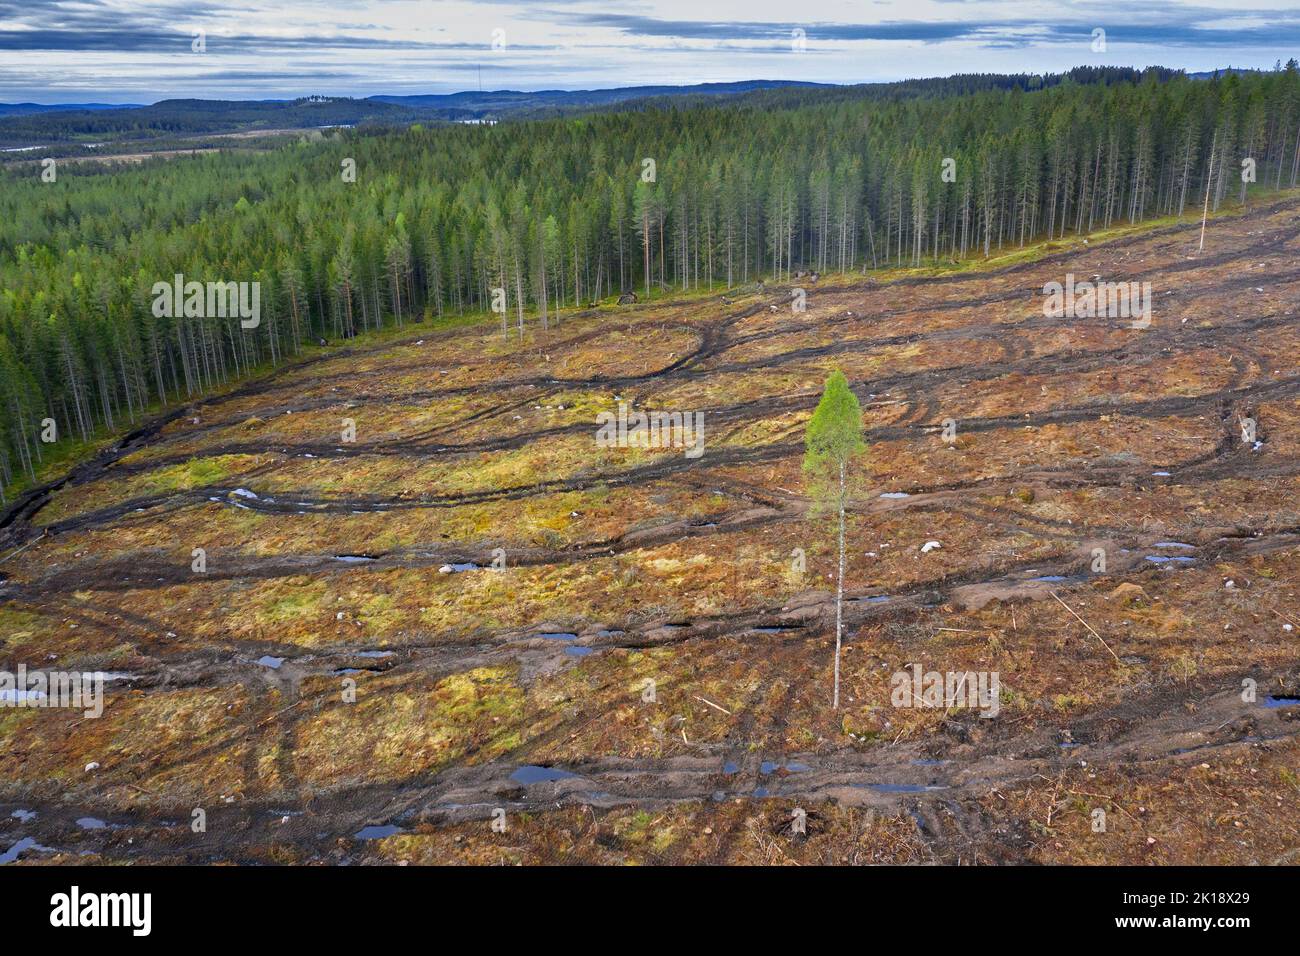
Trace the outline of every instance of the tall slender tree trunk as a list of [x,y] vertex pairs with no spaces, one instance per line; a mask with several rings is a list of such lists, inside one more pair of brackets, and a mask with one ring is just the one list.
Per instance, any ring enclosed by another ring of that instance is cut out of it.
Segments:
[[840,671],[840,662],[842,639],[842,616],[843,586],[845,566],[845,464],[842,460],[839,466],[839,483],[840,487],[838,517],[838,563],[836,609],[836,635],[833,690],[833,709],[838,709],[839,701]]
[[1203,219],[1198,252],[1203,251],[1206,226],[1208,216],[1210,185],[1212,181],[1214,161],[1215,147],[1217,144],[1217,130],[1212,143],[1210,154],[1209,167],[1207,173],[1206,193],[1203,210]]

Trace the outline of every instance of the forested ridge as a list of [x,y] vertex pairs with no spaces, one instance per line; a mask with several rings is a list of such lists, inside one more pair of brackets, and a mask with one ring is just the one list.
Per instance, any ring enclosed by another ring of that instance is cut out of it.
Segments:
[[[149,105],[67,109],[0,105],[0,147],[25,147],[31,144],[83,144],[90,138],[105,143],[155,143],[158,139],[265,130],[350,126],[403,126],[420,122],[452,122],[482,118],[541,119],[627,104],[636,109],[651,100],[694,104],[740,96],[756,90],[805,86],[828,89],[817,84],[757,80],[734,83],[701,84],[687,87],[624,87],[605,90],[569,91],[486,91],[424,96],[304,97],[292,100],[243,101],[192,99],[167,99]],[[900,84],[878,84],[874,89],[902,96]]]
[[[556,118],[585,112],[697,106],[728,99],[740,105],[789,108],[805,102],[800,92],[817,92],[816,102],[827,103],[837,99],[893,101],[919,97],[965,94],[996,89],[1035,90],[1065,82],[1132,82],[1143,75],[1133,68],[1077,68],[1065,74],[971,74],[839,87],[784,81],[760,80],[673,87],[624,87],[605,90],[554,91],[465,91],[447,95],[375,96],[363,99],[343,97],[305,97],[293,100],[235,101],[173,98],[146,105],[117,108],[6,110],[0,103],[0,147],[26,147],[32,144],[84,145],[90,139],[98,145],[135,143],[154,145],[160,140],[262,130],[349,126],[406,126],[414,123],[453,122],[485,118],[522,120]],[[1167,79],[1174,71],[1155,69],[1152,74]]]
[[[1274,72],[1195,80],[1165,71],[1061,79],[1037,89],[989,81],[969,93],[887,96],[850,90],[764,91],[724,105],[646,108],[499,126],[436,126],[370,135],[355,131],[262,154],[222,153],[151,163],[132,169],[60,165],[56,182],[43,182],[37,165],[0,170],[0,485],[34,474],[41,457],[41,419],[55,418],[61,435],[88,439],[99,427],[122,428],[155,403],[196,395],[294,354],[305,342],[488,308],[494,288],[503,289],[508,313],[499,318],[507,335],[554,323],[562,310],[626,290],[655,293],[787,279],[794,270],[848,271],[945,261],[1199,208],[1208,190],[1211,209],[1246,199],[1241,160],[1255,159],[1259,190],[1295,186],[1300,175],[1300,73],[1294,61]],[[244,330],[236,318],[174,318],[154,316],[152,287],[179,274],[188,280],[261,283],[261,324]],[[343,160],[355,160],[355,183],[341,176]],[[942,178],[945,159],[954,159],[955,182]],[[642,177],[653,159],[654,182]]]

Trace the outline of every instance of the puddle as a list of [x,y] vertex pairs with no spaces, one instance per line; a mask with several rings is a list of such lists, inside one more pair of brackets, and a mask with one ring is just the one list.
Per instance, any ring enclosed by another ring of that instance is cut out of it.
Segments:
[[576,777],[576,774],[558,768],[533,765],[525,765],[520,767],[510,776],[511,780],[524,785],[542,782],[551,782]]
[[1182,549],[1195,550],[1195,546],[1190,544],[1173,541],[1160,541],[1162,542],[1157,542],[1152,546],[1159,548],[1178,548]]
[[253,500],[258,500],[258,495],[250,490],[243,488],[237,488],[230,493],[230,494]]
[[755,627],[751,629],[754,633],[761,633],[768,634],[783,633],[800,629],[796,627],[788,625],[779,625],[777,626],[763,626]]
[[264,655],[254,663],[273,669],[279,669],[283,663],[285,659],[268,655]]
[[108,825],[105,821],[92,817],[84,817],[76,820],[77,825],[84,830],[90,830],[107,829]]
[[1195,558],[1188,556],[1147,555],[1144,560],[1157,564],[1176,563],[1191,563],[1195,561]]
[[910,497],[909,493],[899,492],[890,492],[886,493],[882,493],[879,497],[885,499],[904,499]]
[[395,835],[403,831],[400,827],[393,825],[373,825],[364,827],[355,834],[353,839],[364,840],[370,840],[381,839]]
[[360,563],[373,562],[377,558],[363,555],[335,555],[334,560],[347,563]]
[[0,703],[9,704],[21,704],[27,701],[37,701],[44,700],[47,695],[39,691],[15,690],[4,690],[0,692]]
[[21,809],[17,809],[10,814],[11,818],[17,819],[21,822],[25,823],[37,817],[37,812]]
[[480,569],[476,563],[471,562],[453,563],[443,564],[439,569],[439,573],[458,573],[471,571]]
[[874,596],[861,597],[853,599],[855,602],[877,604],[885,603],[891,600],[890,596],[880,595],[876,595]]
[[353,656],[360,658],[373,658],[380,659],[394,656],[395,651],[373,650],[355,652]]
[[616,637],[624,635],[626,631],[614,629],[616,630],[601,630],[597,632],[596,636],[601,638]]
[[1066,576],[1060,575],[1044,575],[1028,579],[1029,581],[1036,582],[1059,582],[1067,580]]
[[16,861],[20,854],[28,850],[34,850],[42,852],[58,852],[52,848],[40,845],[31,837],[21,839],[8,850],[0,855],[0,865],[8,864]]
[[756,798],[765,798],[770,795],[766,787],[758,787],[753,791],[752,796]]
[[722,772],[725,774],[729,775],[737,773],[739,769],[736,763],[729,761],[724,764]]
[[1170,477],[1171,473],[1167,471],[1156,471],[1151,474],[1157,477]]
[[589,655],[593,653],[593,649],[589,647],[579,646],[569,646],[564,649],[564,653],[567,655],[580,657]]
[[577,639],[577,633],[561,632],[542,632],[534,636],[550,640],[555,640],[572,641]]
[[1262,705],[1267,708],[1272,709],[1296,706],[1300,706],[1300,696],[1282,695],[1277,696],[1269,695],[1264,698]]

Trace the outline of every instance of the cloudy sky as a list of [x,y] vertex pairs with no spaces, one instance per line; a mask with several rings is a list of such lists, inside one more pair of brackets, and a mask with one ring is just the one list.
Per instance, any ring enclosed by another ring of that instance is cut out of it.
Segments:
[[[0,102],[149,102],[168,97],[287,98],[308,94],[443,93],[466,89],[574,89],[646,84],[679,84],[761,78],[853,83],[967,72],[1050,72],[1082,64],[1163,65],[1197,71],[1226,66],[1267,67],[1300,53],[1300,0],[1104,0],[506,0],[232,0],[227,5],[201,0],[0,0]],[[1096,29],[1105,30],[1105,50],[1094,50]],[[198,30],[204,31],[206,50],[192,50]]]

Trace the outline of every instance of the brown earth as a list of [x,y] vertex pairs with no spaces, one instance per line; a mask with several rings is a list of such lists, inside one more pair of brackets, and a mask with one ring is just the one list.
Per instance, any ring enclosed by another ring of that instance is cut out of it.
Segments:
[[[0,517],[0,666],[115,671],[100,720],[73,710],[0,708],[0,850],[23,862],[1283,863],[1300,861],[1300,611],[1296,604],[1300,538],[1299,201],[1289,198],[1213,224],[1200,255],[1197,223],[1057,249],[1012,267],[934,277],[829,277],[808,288],[807,313],[791,312],[788,287],[585,310],[519,340],[487,327],[438,331],[415,325],[396,341],[338,347],[147,424],[55,485],[33,491]],[[842,709],[830,709],[834,549],[829,527],[810,516],[801,465],[803,428],[830,369],[843,368],[862,402],[869,454],[860,471],[850,532]],[[644,409],[704,412],[705,452],[596,447],[594,417],[622,400]],[[1135,330],[1127,319],[1045,317],[1042,286],[1066,276],[1152,283],[1153,325]],[[894,707],[890,677],[916,663],[923,671],[999,673],[997,716],[966,707]],[[1242,440],[1242,419],[1254,420],[1256,444]]]

